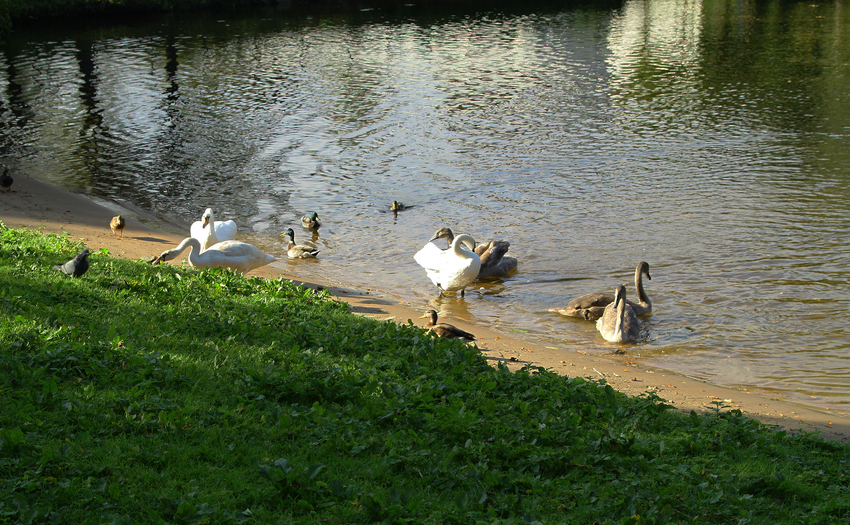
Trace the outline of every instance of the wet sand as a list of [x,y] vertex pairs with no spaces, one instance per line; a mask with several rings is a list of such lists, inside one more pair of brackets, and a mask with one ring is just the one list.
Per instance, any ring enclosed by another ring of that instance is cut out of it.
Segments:
[[[820,432],[823,438],[850,442],[850,418],[847,414],[812,408],[750,392],[725,388],[659,369],[649,368],[629,361],[628,356],[592,356],[577,352],[565,357],[562,351],[532,343],[454,318],[444,320],[479,336],[475,343],[490,363],[504,362],[512,371],[529,365],[542,367],[564,375],[603,379],[616,389],[630,395],[653,392],[683,412],[712,410],[719,406],[740,410],[746,415],[778,428],[790,431]],[[39,229],[47,233],[67,234],[74,239],[81,239],[92,252],[106,247],[113,257],[149,260],[179,243],[186,235],[181,234],[181,226],[166,222],[141,210],[132,210],[114,203],[100,203],[17,174],[10,193],[0,193],[0,220],[11,228]],[[322,287],[349,304],[352,312],[377,319],[406,323],[410,320],[423,327],[426,320],[419,318],[422,312],[403,304],[388,291],[349,288],[343,283],[329,282],[315,273],[316,264],[303,264],[294,271],[274,264],[250,272],[249,276],[289,279],[313,288]],[[113,234],[109,227],[110,219],[120,212],[128,222],[122,238]],[[280,251],[271,255],[284,256],[283,244]]]

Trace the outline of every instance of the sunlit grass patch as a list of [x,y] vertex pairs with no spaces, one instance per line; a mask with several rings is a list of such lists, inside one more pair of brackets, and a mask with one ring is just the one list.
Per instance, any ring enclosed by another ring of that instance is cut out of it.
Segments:
[[283,523],[480,523],[841,523],[848,519],[848,447],[809,436],[791,438],[735,413],[677,415],[655,396],[628,397],[595,380],[561,376],[533,366],[517,372],[489,366],[475,348],[456,341],[435,339],[415,325],[376,321],[350,314],[345,303],[286,281],[247,278],[229,271],[157,266],[92,253],[89,272],[76,280],[52,270],[52,265],[72,257],[82,246],[68,238],[0,227],[0,480],[0,522],[133,523]]

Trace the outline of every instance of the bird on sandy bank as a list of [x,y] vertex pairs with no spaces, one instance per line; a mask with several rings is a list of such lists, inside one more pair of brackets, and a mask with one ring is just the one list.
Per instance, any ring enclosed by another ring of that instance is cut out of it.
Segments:
[[294,232],[292,228],[288,228],[281,236],[289,236],[289,241],[287,247],[287,254],[289,258],[297,259],[300,258],[314,258],[318,255],[319,250],[312,246],[303,244],[299,245],[294,242]]
[[13,177],[9,173],[8,168],[4,168],[3,174],[0,177],[0,189],[5,192],[11,191],[11,186],[14,181]]
[[432,309],[428,309],[420,319],[426,318],[430,319],[426,322],[426,327],[430,329],[430,331],[443,338],[461,338],[470,341],[474,341],[477,337],[472,334],[447,323],[438,323],[438,315],[436,311]]
[[119,231],[119,237],[123,237],[123,231],[126,225],[125,219],[120,215],[119,215],[112,218],[110,222],[110,227],[113,234]]
[[86,273],[89,267],[89,263],[87,259],[89,255],[89,249],[84,248],[77,256],[63,264],[53,266],[53,269],[75,277],[79,277]]
[[175,259],[188,248],[190,249],[188,259],[191,266],[199,268],[214,267],[228,268],[244,274],[252,270],[279,260],[276,257],[266,254],[251,244],[233,240],[222,241],[202,252],[200,241],[193,237],[187,237],[176,247],[163,253],[150,262],[154,265]]

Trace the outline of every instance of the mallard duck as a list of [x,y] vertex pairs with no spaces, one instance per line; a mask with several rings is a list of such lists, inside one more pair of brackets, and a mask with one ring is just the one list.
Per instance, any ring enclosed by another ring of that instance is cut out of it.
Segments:
[[[477,279],[481,278],[504,277],[517,268],[518,262],[516,258],[505,256],[510,246],[508,241],[493,240],[476,245],[474,252],[479,255],[481,265]],[[437,230],[429,242],[445,237],[450,247],[454,237],[452,230],[448,226]]]
[[301,219],[302,226],[307,229],[316,230],[320,228],[321,224],[318,219],[319,219],[317,212],[312,212],[311,214],[303,216]]
[[447,323],[437,323],[438,315],[436,311],[430,308],[424,315],[419,318],[429,318],[426,324],[427,328],[438,336],[444,338],[462,338],[468,341],[473,341],[477,338],[472,334]]
[[454,292],[461,291],[461,295],[464,296],[466,287],[477,277],[481,264],[480,257],[474,252],[475,242],[473,238],[465,233],[454,238],[449,249],[441,250],[429,242],[413,256],[416,262],[426,270],[426,274],[438,288],[442,296],[447,292]]
[[636,315],[632,308],[626,303],[626,289],[624,285],[619,285],[615,290],[614,301],[605,307],[603,314],[597,321],[596,327],[605,340],[618,343],[637,339],[639,332],[639,323]]
[[307,245],[296,245],[294,239],[294,232],[292,228],[288,228],[281,236],[289,236],[289,240],[287,248],[287,254],[289,258],[311,258],[316,257],[319,252],[315,247]]
[[5,192],[11,191],[11,186],[14,181],[13,177],[9,173],[8,168],[4,168],[3,174],[0,177],[0,188]]
[[[601,317],[607,305],[614,301],[614,295],[610,293],[597,292],[583,295],[570,301],[566,307],[552,308],[548,310],[564,315],[582,318],[588,320],[596,320]],[[634,280],[639,299],[638,303],[627,301],[637,316],[641,316],[650,313],[652,309],[652,304],[644,289],[642,279],[644,274],[651,280],[648,262],[642,261],[636,267]]]
[[227,240],[217,243],[202,253],[200,241],[193,237],[187,237],[177,247],[166,251],[150,262],[155,265],[175,259],[188,248],[190,249],[188,259],[191,266],[199,268],[214,267],[229,268],[244,274],[252,270],[278,260],[276,257],[267,254],[250,244],[233,240]]
[[391,206],[390,210],[394,212],[404,211],[406,208],[404,204],[394,200],[391,205]]
[[227,240],[234,240],[237,232],[237,225],[233,220],[221,221],[214,221],[213,212],[211,208],[207,208],[202,215],[201,221],[197,221],[192,224],[190,230],[191,237],[198,239],[201,243],[201,252],[220,242]]
[[119,231],[119,236],[123,238],[123,230],[126,226],[126,222],[123,216],[119,215],[112,218],[110,222],[110,227],[113,234]]
[[53,266],[53,269],[74,277],[80,277],[88,270],[89,266],[87,258],[89,255],[89,250],[85,247],[77,256],[63,264]]

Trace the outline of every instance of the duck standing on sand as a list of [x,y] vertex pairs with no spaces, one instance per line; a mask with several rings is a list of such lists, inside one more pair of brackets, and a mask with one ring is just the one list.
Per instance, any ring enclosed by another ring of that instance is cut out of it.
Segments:
[[426,327],[428,328],[439,337],[446,338],[461,338],[470,341],[474,341],[477,337],[472,334],[447,323],[438,323],[438,315],[436,311],[432,309],[430,309],[419,319],[426,318],[430,319],[426,323]]
[[126,225],[125,219],[120,215],[119,215],[112,218],[110,222],[110,227],[113,234],[117,231],[119,232],[119,237],[123,237],[123,231]]
[[0,189],[5,192],[11,191],[11,186],[14,181],[13,177],[9,173],[8,168],[4,168],[3,174],[0,177]]

